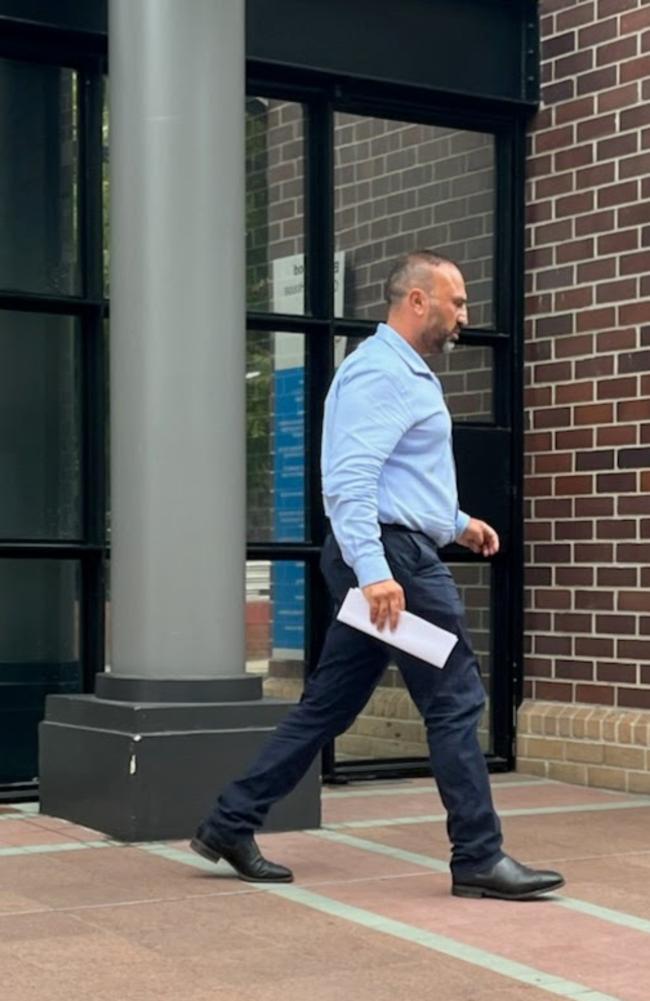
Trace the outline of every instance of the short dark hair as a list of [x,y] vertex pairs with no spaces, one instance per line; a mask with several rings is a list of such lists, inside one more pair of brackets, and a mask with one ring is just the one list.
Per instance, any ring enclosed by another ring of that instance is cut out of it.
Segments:
[[422,266],[436,267],[447,264],[452,265],[460,270],[456,262],[442,254],[426,249],[420,249],[405,254],[398,258],[392,266],[385,283],[385,297],[389,307],[396,304],[405,297],[409,290],[422,280],[421,273]]

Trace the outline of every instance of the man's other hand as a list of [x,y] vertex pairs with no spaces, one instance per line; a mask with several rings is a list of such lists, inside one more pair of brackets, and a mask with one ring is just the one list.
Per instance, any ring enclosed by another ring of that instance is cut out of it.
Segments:
[[405,601],[403,588],[393,579],[388,579],[368,585],[362,589],[364,595],[370,606],[370,620],[381,632],[388,620],[390,630],[394,632],[399,620],[399,613],[405,609]]
[[495,530],[488,524],[478,519],[470,518],[470,522],[465,530],[456,540],[459,544],[482,556],[487,557],[495,555],[499,550],[499,537]]

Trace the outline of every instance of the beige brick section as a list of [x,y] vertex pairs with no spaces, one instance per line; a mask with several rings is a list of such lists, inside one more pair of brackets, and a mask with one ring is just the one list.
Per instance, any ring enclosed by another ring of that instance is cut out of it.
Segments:
[[548,778],[558,781],[582,785],[588,785],[588,770],[586,766],[574,763],[554,762],[550,762],[547,774]]
[[650,795],[650,712],[531,701],[524,702],[518,714],[517,771],[571,783]]
[[628,787],[630,792],[650,795],[650,772],[646,771],[647,772],[633,772],[629,773],[629,782]]
[[602,764],[605,760],[605,748],[603,744],[599,743],[571,741],[565,741],[565,756],[566,760],[579,763]]

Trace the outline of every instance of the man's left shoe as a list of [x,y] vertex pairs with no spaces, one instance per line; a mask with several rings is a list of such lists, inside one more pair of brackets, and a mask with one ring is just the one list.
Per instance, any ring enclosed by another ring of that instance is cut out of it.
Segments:
[[190,843],[191,850],[216,864],[223,857],[233,868],[240,879],[250,882],[293,882],[293,873],[286,867],[267,860],[260,852],[253,835],[223,836],[217,832],[208,833],[202,825]]
[[535,870],[524,865],[506,855],[488,870],[452,878],[452,895],[473,898],[488,897],[509,900],[524,900],[534,898],[557,889],[564,885],[565,880],[560,873],[550,870]]

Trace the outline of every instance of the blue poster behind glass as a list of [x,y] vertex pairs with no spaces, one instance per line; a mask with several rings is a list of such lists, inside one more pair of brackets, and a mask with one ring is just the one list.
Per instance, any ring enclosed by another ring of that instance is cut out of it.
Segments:
[[[303,541],[305,536],[305,456],[304,411],[304,366],[276,370],[274,374],[274,541]],[[304,651],[305,576],[303,563],[277,561],[272,564],[271,591],[273,602],[273,620],[272,643],[276,656],[279,651]]]

